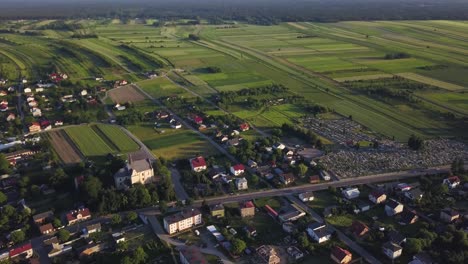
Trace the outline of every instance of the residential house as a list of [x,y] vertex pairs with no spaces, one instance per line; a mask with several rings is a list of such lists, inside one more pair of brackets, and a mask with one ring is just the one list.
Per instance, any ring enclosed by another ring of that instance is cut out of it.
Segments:
[[273,149],[277,149],[281,150],[285,149],[286,146],[283,144],[279,142],[278,142],[273,145]]
[[10,248],[9,255],[10,259],[14,259],[15,258],[20,257],[24,259],[28,259],[32,257],[33,255],[33,250],[31,242],[21,245],[23,246],[18,246],[11,249]]
[[225,175],[226,173],[225,169],[219,166],[215,165],[210,169],[208,173],[209,177],[213,179],[216,179],[221,176]]
[[112,235],[113,241],[114,239],[115,244],[118,244],[126,241],[125,237],[123,233],[117,232],[118,233],[113,233]]
[[255,206],[252,201],[245,201],[247,202],[239,203],[239,208],[241,217],[253,217],[255,214]]
[[244,177],[242,178],[240,178],[236,179],[236,186],[238,190],[247,190],[248,188],[248,182],[246,178]]
[[421,252],[413,256],[413,260],[407,264],[430,264],[434,263],[432,259],[428,254],[424,252]]
[[460,213],[455,210],[448,208],[441,210],[440,215],[440,219],[445,222],[448,223],[454,222],[456,220],[460,218]]
[[262,261],[261,263],[270,264],[280,264],[281,262],[280,256],[277,253],[275,249],[269,246],[263,245],[256,249],[257,254],[260,256],[260,257]]
[[401,245],[406,242],[406,237],[401,234],[400,232],[394,230],[387,232],[387,236],[390,242],[395,243],[393,244]]
[[406,209],[407,210],[404,210],[399,221],[398,220],[399,224],[403,225],[407,225],[414,224],[418,219],[419,218],[415,211]]
[[86,258],[96,253],[98,253],[108,248],[108,244],[106,243],[101,243],[97,244],[94,243],[90,244],[89,244],[81,248],[77,249],[79,257],[82,258]]
[[400,192],[404,192],[408,191],[412,189],[412,186],[406,183],[401,183],[397,184],[397,185],[395,189]]
[[256,168],[258,166],[257,162],[253,161],[254,160],[249,159],[247,163],[248,166],[252,168]]
[[117,104],[114,106],[116,110],[121,111],[125,110],[126,108],[126,106],[124,105]]
[[286,250],[286,251],[291,258],[295,261],[297,261],[304,257],[304,253],[296,247],[294,246],[289,246]]
[[63,126],[63,121],[59,120],[56,120],[54,124],[56,126]]
[[302,211],[297,208],[294,208],[294,210],[291,210],[281,214],[277,217],[282,221],[280,222],[288,222],[295,221],[304,216],[305,216],[305,212]]
[[402,212],[404,208],[403,204],[400,203],[395,200],[391,199],[386,203],[385,207],[385,211],[388,216],[392,216],[398,214]]
[[200,251],[198,247],[192,246],[186,246],[182,248],[179,250],[180,262],[183,264],[208,264],[208,262],[204,256]]
[[45,131],[45,130],[49,130],[53,128],[52,127],[51,123],[47,120],[44,120],[40,122],[41,129]]
[[337,246],[336,246],[332,249],[330,257],[333,261],[338,264],[347,264],[351,262],[352,260],[352,255],[349,251]]
[[123,189],[137,183],[143,184],[147,184],[156,181],[152,164],[151,160],[147,156],[147,154],[141,151],[136,152],[128,154],[128,161],[126,166],[118,171],[114,176],[114,181],[117,189]]
[[42,213],[41,213],[33,216],[33,220],[36,225],[40,225],[52,219],[54,215],[52,211],[47,211]]
[[32,89],[30,88],[26,88],[22,91],[24,91],[24,93],[28,94],[32,93]]
[[29,133],[33,133],[40,132],[41,130],[41,125],[37,122],[33,122],[30,126],[29,124],[28,130],[29,128]]
[[377,190],[373,190],[368,196],[369,200],[375,204],[379,204],[385,202],[387,197],[385,193],[382,192]]
[[443,180],[443,184],[447,185],[450,188],[448,189],[453,189],[457,187],[460,183],[461,182],[458,176],[454,176],[447,178]]
[[232,175],[237,176],[238,176],[244,173],[245,172],[245,168],[243,164],[237,164],[235,165],[230,167],[230,171]]
[[299,196],[298,196],[301,201],[305,202],[312,201],[314,200],[314,196],[313,192],[307,192],[299,194]]
[[213,205],[210,205],[209,207],[210,211],[210,215],[213,217],[219,218],[223,218],[225,215],[225,210],[223,205],[221,204],[217,204]]
[[190,163],[192,170],[192,171],[196,172],[200,172],[206,170],[207,168],[206,162],[204,158],[205,157],[200,156],[190,159]]
[[312,184],[316,184],[320,182],[320,179],[318,175],[311,175],[313,176],[309,176],[309,183]]
[[291,173],[284,173],[280,175],[279,179],[284,185],[288,185],[294,183],[296,179],[295,180],[295,176]]
[[296,227],[292,222],[284,222],[282,225],[282,227],[283,231],[284,231],[289,234],[293,233],[297,228]]
[[87,225],[86,228],[87,233],[90,234],[98,232],[101,232],[101,225],[100,223],[96,223],[96,224]]
[[413,188],[415,189],[411,189],[411,190],[404,193],[404,196],[411,201],[416,202],[421,200],[423,196],[424,193],[418,188]]
[[88,95],[87,89],[86,91],[85,89],[81,91],[80,94],[81,96],[85,96]]
[[347,199],[354,199],[359,197],[360,193],[359,189],[354,187],[352,188],[347,188],[342,191],[343,196]]
[[246,131],[250,129],[250,127],[248,123],[242,123],[239,127],[240,131],[242,131],[242,132]]
[[41,117],[42,115],[42,110],[38,108],[34,107],[31,109],[30,110],[31,114],[32,112],[33,117]]
[[66,219],[68,223],[68,225],[72,225],[78,222],[84,221],[89,219],[91,218],[91,214],[88,208],[84,208],[76,210],[70,212],[66,214]]
[[369,228],[367,225],[359,221],[354,221],[351,226],[350,229],[350,230],[356,238],[357,237],[361,237],[368,233],[370,229]]
[[49,234],[55,231],[55,229],[51,223],[46,224],[42,225],[39,227],[40,233],[44,235]]
[[16,115],[14,113],[10,113],[7,117],[6,120],[7,122],[14,121],[16,119]]
[[332,234],[328,229],[328,228],[325,223],[321,223],[315,222],[317,223],[309,224],[309,225],[306,230],[307,230],[308,235],[315,241],[319,243],[322,243],[327,241],[330,240]]
[[243,228],[246,234],[252,237],[256,237],[257,235],[257,231],[255,227],[251,226],[244,226],[244,228]]
[[180,122],[174,121],[175,122],[170,122],[171,128],[175,129],[179,129],[182,128],[182,124]]
[[402,252],[402,247],[394,243],[390,242],[386,242],[382,247],[383,253],[389,258],[393,260],[401,256]]
[[357,214],[358,213],[365,212],[369,210],[370,210],[370,204],[364,201],[360,200],[359,199],[356,203],[357,209],[356,208],[354,212]]
[[200,210],[195,208],[190,209],[185,209],[175,214],[168,216],[164,217],[163,221],[164,223],[164,227],[167,233],[171,235],[178,232],[191,228],[198,225],[202,224],[202,216]]

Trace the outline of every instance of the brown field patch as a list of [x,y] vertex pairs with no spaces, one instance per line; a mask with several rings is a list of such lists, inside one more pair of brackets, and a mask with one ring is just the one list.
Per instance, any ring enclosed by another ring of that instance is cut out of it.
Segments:
[[49,137],[50,137],[50,141],[55,151],[64,164],[74,164],[78,163],[82,161],[81,155],[74,145],[72,144],[63,130],[59,130],[57,131],[52,131],[48,133]]
[[146,98],[137,88],[131,85],[126,86],[113,89],[108,92],[108,96],[111,98],[114,103],[123,104],[129,102],[135,103],[136,102],[144,101]]

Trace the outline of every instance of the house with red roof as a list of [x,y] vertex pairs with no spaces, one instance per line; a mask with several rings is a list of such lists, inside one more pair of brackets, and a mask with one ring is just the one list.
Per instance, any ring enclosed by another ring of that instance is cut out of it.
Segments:
[[194,116],[193,119],[193,121],[197,124],[202,124],[203,122],[203,118],[197,115],[198,116]]
[[241,203],[239,204],[239,208],[241,217],[250,217],[255,215],[255,206],[252,201],[247,201],[243,203]]
[[246,131],[250,129],[250,127],[248,123],[242,123],[239,127],[240,131],[242,131],[242,132]]
[[49,122],[51,121],[45,120],[44,120],[40,122],[41,129],[44,130],[50,130],[52,127],[51,123]]
[[33,251],[31,243],[30,242],[18,247],[16,247],[14,248],[9,251],[9,257],[12,259],[17,257],[21,257],[25,259],[28,259],[32,257],[33,255]]
[[41,127],[39,123],[37,122],[33,122],[28,128],[30,133],[40,132],[41,131]]
[[238,176],[244,173],[245,171],[245,166],[242,164],[237,164],[233,166],[231,166],[230,171],[232,175],[237,176]]
[[369,228],[367,225],[359,221],[354,221],[351,226],[350,229],[350,230],[354,235],[356,237],[361,237],[368,233],[370,229]]
[[190,159],[190,163],[192,170],[192,171],[196,172],[200,172],[206,170],[207,168],[206,162],[204,158],[205,157],[200,156]]
[[443,184],[447,185],[450,188],[448,189],[453,189],[457,187],[460,183],[461,182],[458,176],[454,176],[447,178],[443,180]]
[[352,255],[349,251],[337,246],[336,246],[332,249],[330,257],[335,263],[342,264],[347,264],[351,262],[352,260]]
[[68,225],[72,225],[78,222],[87,220],[91,218],[91,214],[88,208],[85,208],[81,209],[72,211],[65,215],[68,223]]
[[180,262],[183,264],[207,264],[209,263],[204,256],[197,247],[193,246],[189,246],[187,247],[183,247],[180,251]]
[[55,229],[51,223],[47,223],[49,224],[42,225],[39,227],[40,233],[44,235],[49,234],[55,231]]

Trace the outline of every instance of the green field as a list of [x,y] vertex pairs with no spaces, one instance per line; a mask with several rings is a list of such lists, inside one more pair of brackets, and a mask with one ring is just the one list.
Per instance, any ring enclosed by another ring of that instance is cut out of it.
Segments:
[[66,132],[72,140],[75,145],[77,146],[84,156],[93,157],[106,155],[110,153],[115,153],[116,149],[113,148],[107,144],[104,139],[99,136],[92,128],[91,126],[84,125],[80,126],[69,127],[65,129]]
[[111,142],[112,146],[115,146],[120,152],[124,152],[135,151],[139,149],[139,147],[137,143],[128,136],[119,128],[115,126],[106,125],[100,124],[99,124],[95,126],[99,132],[100,131],[103,135],[103,136]]

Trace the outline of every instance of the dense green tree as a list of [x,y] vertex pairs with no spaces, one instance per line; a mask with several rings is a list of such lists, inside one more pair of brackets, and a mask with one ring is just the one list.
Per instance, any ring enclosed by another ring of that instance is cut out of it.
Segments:
[[57,236],[59,240],[63,243],[69,240],[71,235],[69,231],[65,229],[61,229],[57,232]]
[[102,189],[102,184],[100,180],[96,177],[87,177],[82,186],[83,190],[88,198],[88,199],[95,200],[97,199]]
[[245,250],[247,246],[245,242],[242,240],[237,238],[233,238],[231,242],[232,243],[232,247],[231,249],[233,254],[238,255],[239,255]]
[[138,218],[138,214],[136,212],[132,211],[132,212],[127,213],[126,217],[127,221],[131,222],[135,222]]
[[62,226],[62,223],[60,219],[58,218],[54,218],[53,222],[52,223],[55,228],[58,228]]
[[4,193],[0,191],[0,205],[6,202],[7,201],[7,197]]
[[10,238],[13,243],[16,244],[20,243],[24,241],[26,237],[26,234],[21,230],[17,230],[12,232]]
[[138,264],[142,263],[146,263],[147,259],[148,259],[148,255],[147,254],[142,247],[137,247],[134,252],[133,255],[133,259],[134,263]]
[[308,170],[308,167],[304,164],[302,163],[298,165],[298,173],[300,177],[304,177],[306,174]]
[[9,161],[6,159],[5,155],[0,153],[0,175],[5,174],[9,174],[11,172],[10,165]]
[[407,242],[405,245],[405,250],[406,250],[411,254],[413,255],[418,253],[422,251],[424,246],[424,243],[420,240],[422,239],[414,238],[409,238],[408,237]]
[[114,214],[111,219],[112,226],[113,225],[118,225],[122,222],[122,218],[121,218],[120,214]]

